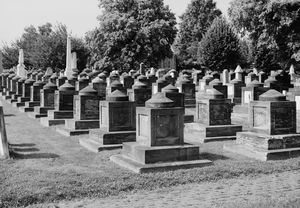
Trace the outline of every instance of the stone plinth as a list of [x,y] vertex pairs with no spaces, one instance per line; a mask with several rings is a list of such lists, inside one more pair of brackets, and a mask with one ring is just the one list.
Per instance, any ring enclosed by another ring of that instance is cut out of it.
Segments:
[[196,123],[185,124],[185,134],[188,141],[196,143],[203,143],[215,141],[232,140],[236,139],[236,132],[242,131],[242,125],[232,125],[231,120],[232,104],[229,99],[225,99],[223,94],[215,89],[207,89],[207,91],[204,98],[200,100],[197,100],[196,106],[195,121]]
[[107,85],[106,91],[106,95],[110,94],[114,91],[117,90],[125,92],[126,90],[123,85],[119,80],[117,80],[113,81],[108,87]]
[[225,149],[233,152],[264,161],[268,160],[285,159],[300,156],[300,134],[296,134],[296,103],[293,101],[286,101],[286,97],[282,94],[275,90],[270,90],[260,96],[258,101],[254,101],[250,102],[249,118],[250,122],[250,130],[247,132],[241,132],[237,133],[237,139],[235,144],[223,146]]
[[132,89],[128,89],[127,91],[128,97],[129,95],[129,100],[135,102],[136,106],[139,107],[145,106],[145,102],[151,98],[152,92],[150,88],[144,83],[137,81],[132,87]]
[[22,88],[22,96],[20,97],[18,97],[18,99],[16,103],[14,103],[16,107],[21,107],[25,106],[25,102],[31,101],[30,100],[31,87],[35,81],[31,78],[28,79],[23,83]]
[[71,136],[78,135],[87,134],[89,133],[89,129],[92,129],[99,128],[99,104],[100,98],[97,94],[97,91],[92,88],[88,86],[78,92],[80,93],[74,97],[75,112],[74,113],[74,119],[66,120],[64,128],[57,128],[56,130],[60,133],[67,136]]
[[79,92],[79,91],[83,89],[89,85],[89,79],[85,77],[80,78],[77,82],[76,80],[75,86],[75,90]]
[[152,94],[156,94],[157,92],[161,92],[162,88],[166,87],[168,85],[167,81],[163,78],[159,78],[155,83],[152,83]]
[[241,104],[242,96],[242,87],[245,87],[245,85],[241,80],[235,79],[228,84],[227,83],[228,93],[228,99],[231,99],[232,103],[239,104]]
[[34,108],[34,112],[28,115],[31,116],[29,117],[36,118],[47,117],[47,114],[48,110],[54,110],[54,99],[55,91],[57,90],[57,86],[51,82],[51,79],[47,84],[42,87],[44,88],[40,90],[40,106],[35,106]]
[[[116,148],[120,148],[123,142],[135,141],[136,137],[135,128],[135,103],[129,100],[128,96],[123,92],[116,89],[114,92],[108,95],[105,101],[100,101],[99,117],[100,121],[100,129],[96,130],[90,130],[89,139],[87,140],[84,139],[80,140],[80,143],[87,148],[91,150],[96,152],[105,149]],[[89,144],[93,144],[92,146]]]
[[249,83],[248,83],[246,87],[242,87],[242,103],[243,105],[248,104],[252,101],[255,101],[259,99],[259,96],[269,90],[270,88],[263,87],[263,83],[261,83],[257,80],[255,80]]
[[195,84],[191,82],[193,81],[185,77],[184,78],[179,80],[176,84],[176,86],[179,90],[179,92],[184,94],[185,109],[186,108],[194,108],[195,106],[196,101],[195,96]]
[[126,74],[127,75],[121,76],[121,82],[123,85],[125,89],[131,89],[134,84],[134,80],[130,75]]
[[115,155],[110,158],[111,160],[119,165],[138,173],[150,172],[155,171],[183,168],[198,167],[211,164],[211,161],[205,160],[200,160],[199,155],[199,147],[197,146],[184,143],[184,136],[183,132],[184,124],[183,120],[184,114],[184,108],[180,107],[173,107],[174,103],[173,101],[165,97],[163,93],[156,93],[151,99],[146,102],[146,107],[138,107],[136,117],[137,121],[136,142],[123,143],[122,155]]
[[105,79],[98,76],[97,78],[96,76],[96,78],[92,80],[92,85],[93,89],[97,91],[98,95],[102,101],[103,100],[104,100],[106,96],[106,89],[107,85]]
[[40,121],[41,121],[42,125],[47,126],[60,125],[60,124],[64,125],[65,123],[65,119],[71,119],[74,117],[73,114],[73,101],[75,93],[75,87],[68,82],[70,81],[66,81],[66,83],[60,86],[59,90],[55,91],[54,100],[54,110],[49,110],[47,113],[47,117],[43,117]]
[[222,85],[224,84],[218,79],[213,79],[215,80],[212,80],[206,88],[207,91],[207,89],[211,89],[213,88],[220,92],[224,95],[224,98],[227,98],[228,96],[228,90],[226,85]]

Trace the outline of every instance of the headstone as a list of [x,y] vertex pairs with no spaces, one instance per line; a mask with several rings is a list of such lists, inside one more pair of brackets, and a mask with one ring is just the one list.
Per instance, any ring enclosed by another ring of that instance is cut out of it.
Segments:
[[227,85],[228,91],[227,89],[228,95],[228,99],[231,99],[232,103],[239,104],[241,104],[242,91],[242,87],[245,87],[245,84],[241,81],[243,80],[238,79],[234,79],[228,84]]
[[79,91],[79,94],[74,96],[74,102],[75,108],[74,115],[74,119],[67,119],[65,123],[65,127],[63,128],[57,128],[56,130],[60,133],[66,136],[75,136],[89,133],[89,129],[92,129],[99,128],[99,104],[100,98],[98,95],[97,91],[92,88],[88,86],[83,89]]
[[40,120],[42,125],[47,126],[60,125],[64,125],[65,123],[65,119],[72,119],[73,117],[73,104],[74,96],[76,93],[74,85],[71,85],[67,79],[65,83],[66,84],[61,85],[55,93],[54,98],[54,110],[49,110],[47,113],[47,117],[44,117]]
[[162,89],[162,93],[164,93],[164,96],[168,98],[174,102],[174,107],[183,107],[185,106],[184,99],[184,93],[180,93],[178,88],[177,88],[174,86],[170,84],[169,85],[163,88]]
[[185,77],[182,79],[177,81],[175,86],[179,89],[179,92],[184,94],[185,103],[185,107],[187,108],[191,108],[195,107],[195,105],[196,101],[195,96],[196,98],[195,91],[196,93],[195,84],[191,82],[193,81],[191,80],[186,77]]
[[252,101],[255,101],[259,99],[259,96],[269,90],[271,88],[268,88],[264,87],[264,84],[259,82],[258,80],[253,80],[253,81],[247,84],[246,87],[242,87],[242,104],[248,104]]
[[93,89],[97,91],[98,95],[99,96],[101,100],[105,99],[106,93],[106,83],[105,78],[101,78],[100,76],[97,77],[92,80],[92,85]]
[[10,156],[9,151],[9,147],[7,139],[6,129],[5,126],[4,115],[2,103],[0,103],[0,159],[8,159]]
[[222,75],[223,86],[224,85],[225,85],[229,83],[229,74],[227,69],[224,69]]
[[237,135],[236,143],[231,145],[226,145],[224,149],[263,161],[270,160],[286,159],[288,158],[300,156],[300,134],[296,134],[296,102],[292,101],[287,101],[285,96],[276,90],[270,90],[260,96],[258,101],[254,101],[250,102],[249,111],[249,121],[250,129],[246,132],[238,132]]
[[100,125],[100,129],[91,129],[89,135],[89,139],[80,139],[80,144],[89,149],[96,152],[100,151],[104,149],[119,148],[121,147],[123,142],[136,141],[135,120],[136,120],[135,113],[135,102],[130,101],[127,95],[123,92],[119,90],[116,90],[109,94],[108,94],[105,101],[100,101],[100,105],[99,109],[100,113],[99,115]]
[[0,52],[0,74],[3,73],[4,68],[3,67],[3,59],[2,52]]
[[157,92],[161,92],[161,89],[168,85],[168,82],[163,78],[158,78],[156,82],[152,84],[152,94],[156,94]]
[[125,89],[131,89],[133,84],[134,84],[134,80],[129,74],[125,74],[121,76],[121,82],[123,85]]
[[77,70],[77,56],[76,52],[72,52],[71,55],[72,58],[71,65],[72,70],[74,71],[74,69]]
[[184,124],[183,120],[184,114],[184,108],[180,107],[173,107],[173,101],[167,98],[162,93],[154,94],[151,99],[146,102],[146,107],[137,107],[137,127],[136,142],[123,143],[122,155],[115,155],[110,158],[112,161],[135,172],[140,173],[153,171],[161,169],[172,169],[176,163],[176,168],[196,167],[210,164],[212,162],[205,160],[200,160],[199,153],[199,147],[194,145],[186,144],[184,141],[184,133],[183,135]]
[[141,106],[145,106],[145,102],[151,98],[152,92],[150,88],[144,83],[139,81],[136,81],[134,85],[133,84],[132,89],[128,89],[127,92],[127,93],[129,97],[129,101],[131,101],[135,102],[136,106],[140,107]]
[[222,93],[225,99],[226,98],[228,97],[228,93],[227,90],[228,90],[226,85],[222,85],[224,84],[218,79],[213,79],[215,80],[212,80],[206,88],[206,92],[209,89],[213,88]]

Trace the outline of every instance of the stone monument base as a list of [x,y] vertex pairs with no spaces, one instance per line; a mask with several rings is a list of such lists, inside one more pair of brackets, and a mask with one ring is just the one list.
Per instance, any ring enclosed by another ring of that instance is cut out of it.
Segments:
[[122,155],[117,155],[111,156],[110,160],[111,160],[119,165],[137,173],[145,173],[150,172],[172,170],[182,168],[189,168],[200,167],[212,164],[211,160],[199,160],[199,147],[197,146],[188,144],[175,146],[155,146],[150,147],[141,145],[136,142],[123,143],[123,151]]
[[241,103],[241,98],[234,97],[232,98],[228,98],[230,99],[232,103],[237,104],[241,104],[242,102]]
[[249,106],[248,104],[245,104],[241,105],[235,105],[233,108],[233,113],[246,114],[248,115]]
[[73,119],[73,111],[65,111],[49,110],[47,113],[48,116],[46,117],[42,117],[40,120],[40,121],[43,126],[47,126],[47,127],[51,126],[60,125],[64,125],[66,119]]
[[273,160],[285,159],[292,158],[300,156],[300,134],[275,135],[267,135],[258,133],[250,132],[237,132],[237,139],[235,144],[228,145],[224,145],[224,149],[231,152],[244,155],[255,159],[264,161]]
[[125,142],[135,142],[136,140],[136,131],[127,131],[111,132],[107,132],[100,129],[91,129],[89,133],[89,138],[87,139],[80,139],[79,142],[82,146],[88,149],[93,152],[98,152],[104,150],[114,149],[118,148],[122,148],[122,144]]
[[184,103],[185,106],[183,107],[188,108],[195,108],[196,106],[196,99],[186,99],[185,98]]
[[34,108],[34,112],[28,114],[28,116],[32,118],[36,118],[47,117],[47,112],[50,110],[54,110],[54,108],[52,107],[45,107],[35,106]]
[[85,134],[89,134],[89,129],[98,129],[99,127],[99,120],[77,120],[71,119],[65,121],[65,126],[63,127],[59,127],[55,130],[65,136],[76,136]]
[[37,106],[41,105],[40,104],[40,102],[38,101],[27,101],[29,102],[25,102],[25,106],[19,108],[21,109],[18,109],[22,112],[32,112],[34,111],[34,107]]
[[18,97],[17,102],[14,102],[13,105],[15,107],[21,107],[25,106],[25,102],[26,102],[30,101],[30,97]]
[[219,141],[234,140],[236,139],[236,133],[242,131],[242,126],[240,125],[226,125],[206,126],[205,125],[198,123],[188,123],[190,124],[185,124],[184,133],[186,140],[192,143],[203,143]]

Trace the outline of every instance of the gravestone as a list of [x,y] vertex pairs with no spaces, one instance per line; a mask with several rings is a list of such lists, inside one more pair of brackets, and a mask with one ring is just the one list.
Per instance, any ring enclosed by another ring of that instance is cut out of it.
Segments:
[[25,106],[20,108],[20,111],[23,112],[33,112],[35,106],[39,106],[40,104],[40,91],[46,83],[39,80],[35,82],[34,82],[32,86],[30,88],[30,101],[25,102]]
[[106,87],[106,95],[111,94],[113,91],[118,90],[123,91],[125,94],[126,90],[123,85],[119,80],[114,80],[116,81],[113,81],[110,85]]
[[92,80],[92,85],[93,89],[97,91],[98,95],[102,101],[103,99],[104,101],[106,94],[106,85],[107,85],[105,80],[106,80],[105,78],[101,78],[98,76]]
[[227,69],[224,69],[222,75],[222,79],[223,85],[227,85],[229,83],[230,79],[229,80],[230,76],[229,78],[229,73]]
[[89,85],[89,79],[86,77],[80,77],[82,78],[78,79],[79,80],[75,82],[75,90],[79,92],[80,91]]
[[174,86],[170,84],[169,85],[163,88],[162,91],[163,95],[174,102],[174,107],[183,107],[185,106],[184,99],[184,93],[180,93],[178,88],[177,88]]
[[35,106],[34,108],[34,112],[29,114],[30,117],[35,118],[47,117],[47,112],[50,110],[54,110],[54,99],[55,91],[57,90],[57,86],[54,84],[49,80],[49,82],[45,85],[43,87],[40,91],[40,106]]
[[[237,104],[241,104],[242,91],[242,87],[245,87],[245,84],[244,84],[241,79],[240,81],[241,75],[237,75],[239,76],[235,76],[239,79],[235,79],[229,82],[231,83],[227,84],[228,99],[231,99],[231,102]],[[239,74],[241,73],[237,73],[235,74]]]
[[296,134],[296,103],[293,101],[287,101],[285,96],[276,90],[270,90],[260,96],[258,101],[250,102],[249,110],[250,130],[246,132],[238,132],[236,142],[237,143],[223,146],[225,150],[244,155],[256,159],[265,161],[268,160],[274,160],[291,158],[300,156],[300,134]]
[[259,77],[258,81],[261,83],[264,83],[265,81],[268,77],[266,73],[262,71],[261,70],[258,74],[258,79]]
[[201,99],[197,100],[196,107],[195,119],[195,123],[191,123],[185,124],[185,134],[188,141],[198,143],[203,143],[215,141],[234,140],[237,132],[242,131],[242,125],[235,125],[231,124],[231,120],[232,104],[230,99],[226,99],[222,93],[213,88],[207,90],[205,96]]
[[156,78],[155,74],[151,74],[151,73],[147,75],[148,81],[150,86],[151,85],[152,87],[153,83],[155,83],[157,80],[157,76]]
[[26,80],[26,78],[21,78],[17,81],[16,86],[16,94],[12,96],[12,99],[17,100],[16,102],[13,102],[13,106],[16,107],[24,106],[25,104],[25,102],[18,102],[18,100],[21,96],[22,98],[23,88],[24,83]]
[[134,101],[137,107],[144,106],[145,106],[145,102],[151,98],[152,92],[151,90],[146,84],[139,81],[136,81],[134,85],[133,84],[132,89],[128,89],[127,92],[127,93],[129,97],[129,101]]
[[199,79],[199,85],[198,92],[205,92],[206,90],[206,86],[208,86],[210,82],[214,79],[213,76],[209,75],[205,75],[200,81]]
[[57,73],[53,73],[49,79],[53,84],[57,85],[58,74]]
[[41,118],[41,124],[45,126],[64,125],[66,119],[72,119],[73,117],[73,105],[74,95],[76,94],[75,87],[69,83],[68,79],[65,84],[61,85],[55,93],[54,98],[54,110],[49,110],[47,113],[47,117],[45,117]]
[[207,89],[211,89],[213,88],[220,92],[224,95],[224,98],[227,98],[228,97],[228,93],[227,90],[228,90],[226,85],[222,85],[224,84],[218,79],[213,79],[215,80],[212,80],[206,88],[206,90],[207,92]]
[[192,145],[184,143],[184,136],[183,132],[184,124],[183,118],[184,114],[184,108],[180,107],[173,107],[173,101],[167,98],[161,93],[156,93],[151,99],[146,102],[146,106],[137,108],[136,142],[127,142],[123,143],[122,154],[112,156],[110,159],[117,164],[138,173],[153,172],[153,171],[173,169],[184,168],[199,167],[211,164],[211,161],[205,160],[200,160],[199,153],[199,146]]
[[121,76],[121,82],[126,90],[129,89],[131,89],[133,84],[134,84],[134,80],[129,74],[125,74]]
[[246,85],[250,83],[255,80],[258,80],[258,77],[256,76],[257,75],[252,72],[250,72],[245,78],[245,83]]
[[255,101],[259,99],[259,96],[269,90],[271,88],[267,88],[263,86],[264,84],[259,82],[259,81],[255,79],[256,80],[254,80],[246,85],[246,87],[242,87],[242,103],[243,105],[248,104],[252,101]]
[[195,97],[195,93],[196,89],[195,88],[195,84],[191,82],[193,81],[189,79],[186,77],[182,77],[184,78],[180,79],[177,81],[175,86],[179,89],[179,92],[184,94],[185,104],[185,108],[194,108],[195,106],[196,101]]
[[162,88],[163,88],[169,84],[167,82],[164,78],[160,77],[162,78],[158,78],[156,82],[152,84],[152,94],[156,94],[157,92],[161,92]]
[[89,133],[89,129],[94,129],[99,128],[99,104],[100,98],[97,93],[98,92],[89,86],[88,86],[83,89],[79,91],[79,94],[74,96],[74,104],[75,108],[74,115],[74,119],[66,119],[64,128],[60,128],[60,127],[56,129],[58,132],[66,136],[75,136],[79,135],[88,134]]
[[136,81],[140,82],[144,84],[149,88],[150,88],[150,83],[149,85],[148,78],[144,75],[139,75],[136,79]]
[[56,85],[59,87],[63,85],[63,83],[64,85],[67,79],[67,77],[63,75],[61,76],[59,76],[56,80]]
[[80,139],[80,144],[90,150],[96,152],[106,149],[120,148],[123,142],[135,141],[136,139],[135,123],[136,117],[135,111],[136,107],[134,102],[130,101],[128,97],[124,92],[119,90],[116,90],[109,94],[108,94],[105,101],[100,101],[99,114],[100,125],[100,129],[91,129],[89,135],[89,139]]
[[3,106],[1,102],[0,105],[0,159],[6,159],[10,158],[9,148],[9,144],[8,144],[6,131],[4,117]]
[[18,97],[18,102],[17,100],[16,106],[20,107],[24,107],[26,102],[30,101],[31,86],[32,86],[35,81],[34,79],[30,78],[28,79],[26,79],[22,85],[22,96],[20,97]]
[[11,103],[17,102],[17,98],[21,96],[18,95],[18,88],[17,90],[18,84],[17,85],[18,81],[22,78],[21,77],[15,76],[16,77],[12,78],[11,83],[11,89],[12,93],[11,97],[10,102]]
[[11,83],[12,79],[16,76],[14,73],[12,73],[7,77],[6,84],[7,82],[6,94],[4,98],[6,100],[10,100],[13,94],[14,94],[16,93],[12,91],[12,81]]

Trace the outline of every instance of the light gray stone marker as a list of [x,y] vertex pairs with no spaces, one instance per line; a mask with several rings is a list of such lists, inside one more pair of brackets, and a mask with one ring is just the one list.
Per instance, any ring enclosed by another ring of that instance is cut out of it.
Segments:
[[9,150],[7,138],[5,125],[3,109],[2,103],[0,101],[0,159],[6,159],[10,157],[9,154]]

